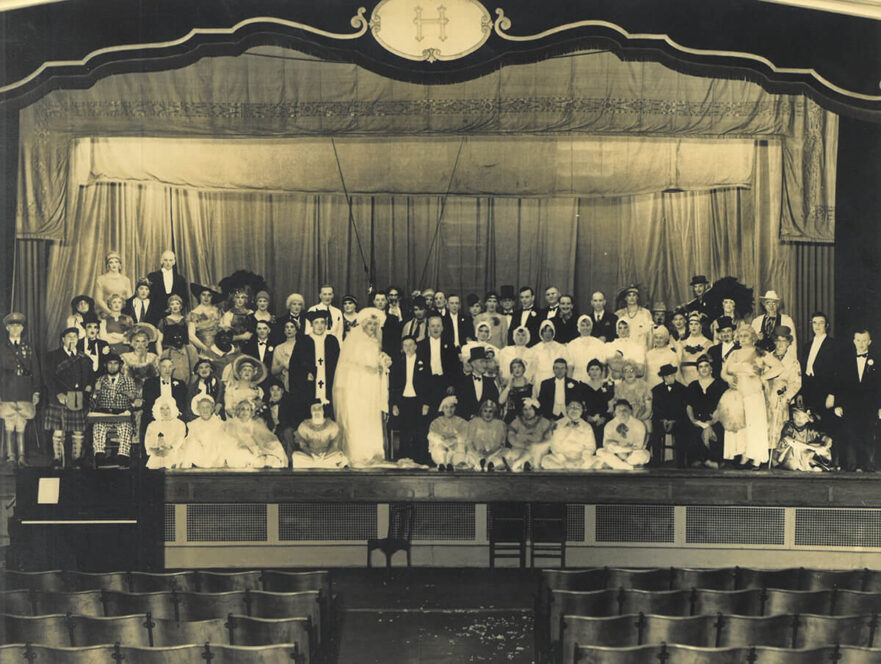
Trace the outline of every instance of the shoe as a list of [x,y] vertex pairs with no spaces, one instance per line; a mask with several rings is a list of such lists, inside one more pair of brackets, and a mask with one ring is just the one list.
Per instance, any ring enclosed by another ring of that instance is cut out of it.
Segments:
[[446,467],[445,464],[438,464],[437,467],[437,471],[440,472],[444,472],[446,471]]
[[690,463],[691,468],[699,468],[703,466],[704,464],[703,462],[696,460]]
[[447,471],[450,472],[454,472],[455,469],[453,464],[452,463],[448,463],[446,466]]
[[116,458],[117,465],[122,469],[126,469],[130,468],[131,460],[128,455],[119,454]]
[[103,452],[96,452],[94,456],[94,464],[96,468],[100,467],[104,465],[106,461],[106,454]]
[[486,472],[494,472],[495,467],[494,463],[491,462],[487,464],[486,468]]
[[57,458],[53,458],[52,463],[51,461],[50,467],[54,469],[55,468],[61,469],[65,466],[64,465],[63,459]]
[[17,464],[15,464],[19,467],[28,467],[29,465],[25,459],[21,458],[17,460]]
[[717,462],[710,460],[706,460],[703,465],[707,468],[714,469],[719,469],[721,465]]
[[481,459],[480,462],[480,467],[481,471],[485,471],[486,469],[486,459]]
[[531,472],[532,470],[532,466],[530,462],[525,462],[523,466],[523,472]]

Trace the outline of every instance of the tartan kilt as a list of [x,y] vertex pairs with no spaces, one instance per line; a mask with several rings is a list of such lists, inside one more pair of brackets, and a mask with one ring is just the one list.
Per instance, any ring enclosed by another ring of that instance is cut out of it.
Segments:
[[78,411],[72,411],[59,403],[49,403],[46,409],[44,424],[44,429],[51,431],[76,432],[84,432],[86,428],[86,422],[87,412],[86,407]]

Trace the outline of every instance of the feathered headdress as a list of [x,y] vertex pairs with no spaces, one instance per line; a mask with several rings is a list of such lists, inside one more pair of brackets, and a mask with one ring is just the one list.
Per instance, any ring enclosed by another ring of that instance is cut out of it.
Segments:
[[754,304],[753,289],[741,284],[736,277],[726,276],[716,281],[704,296],[704,301],[709,305],[712,318],[717,318],[723,314],[722,305],[722,299],[734,299],[736,314],[742,318],[753,311]]
[[262,290],[268,290],[268,286],[263,276],[246,270],[239,270],[222,279],[219,284],[222,293],[225,300],[229,300],[235,292],[244,290],[248,294],[249,302],[253,300],[254,294]]

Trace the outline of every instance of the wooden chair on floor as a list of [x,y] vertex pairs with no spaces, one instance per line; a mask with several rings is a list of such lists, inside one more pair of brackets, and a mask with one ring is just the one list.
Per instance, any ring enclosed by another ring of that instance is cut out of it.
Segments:
[[391,503],[389,507],[389,521],[387,534],[386,538],[372,538],[367,540],[367,567],[371,567],[371,555],[374,550],[381,550],[386,555],[386,568],[391,569],[392,555],[398,551],[404,551],[406,555],[406,561],[407,567],[411,567],[411,540],[413,527],[415,508],[413,503]]
[[489,567],[494,568],[497,559],[512,558],[518,558],[521,569],[526,567],[526,552],[528,521],[528,503],[493,503],[488,507]]
[[536,558],[559,560],[561,569],[566,567],[566,547],[567,507],[566,503],[532,503],[529,509],[531,544],[530,566],[535,567]]

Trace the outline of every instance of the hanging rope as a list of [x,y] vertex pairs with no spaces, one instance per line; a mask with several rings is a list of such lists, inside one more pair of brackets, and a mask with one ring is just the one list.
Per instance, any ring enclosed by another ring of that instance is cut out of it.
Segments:
[[349,196],[334,138],[331,136],[331,142],[342,186],[348,207],[348,217],[349,223],[354,232],[356,239],[359,252],[365,272],[368,276],[369,283],[368,288],[369,292],[372,291],[373,283],[372,283],[374,275],[370,274],[370,270],[365,256],[360,237],[353,215],[353,209],[351,197]]
[[459,162],[461,153],[465,142],[465,137],[463,136],[460,143],[454,163],[453,167],[450,174],[446,191],[442,199],[437,219],[434,233],[428,251],[424,268],[417,284],[422,287],[429,264],[437,239],[445,210],[446,203],[450,193],[454,176]]

